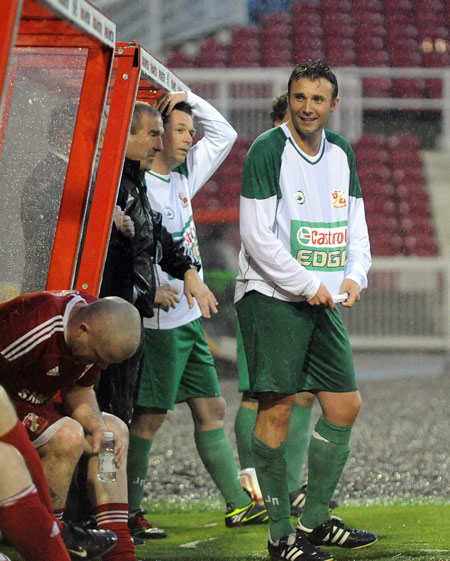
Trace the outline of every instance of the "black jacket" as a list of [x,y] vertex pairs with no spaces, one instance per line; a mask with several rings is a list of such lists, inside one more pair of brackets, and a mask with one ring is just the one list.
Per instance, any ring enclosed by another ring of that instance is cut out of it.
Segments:
[[113,224],[100,294],[102,297],[110,295],[120,296],[134,304],[143,317],[152,317],[156,285],[153,264],[158,263],[162,269],[174,277],[183,280],[184,273],[195,264],[198,271],[201,265],[196,258],[186,253],[182,240],[176,241],[163,225],[161,214],[151,209],[148,199],[142,173],[139,168],[139,162],[125,158],[124,166],[118,194],[117,203],[133,221],[136,235],[130,239],[122,235]]

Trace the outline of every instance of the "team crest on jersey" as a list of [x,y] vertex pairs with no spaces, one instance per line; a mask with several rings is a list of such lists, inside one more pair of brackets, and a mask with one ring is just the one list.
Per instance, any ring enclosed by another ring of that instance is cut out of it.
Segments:
[[23,425],[31,432],[35,433],[42,432],[48,423],[47,419],[41,416],[39,416],[34,413],[28,413],[23,420]]
[[54,376],[59,376],[59,367],[57,366],[53,368],[46,373],[47,376],[51,376],[56,377]]
[[332,194],[332,203],[334,208],[345,208],[347,205],[347,201],[345,197],[345,193],[344,190],[341,190],[337,189],[332,191],[331,196]]
[[299,190],[299,191],[294,192],[294,200],[298,205],[302,205],[305,204],[306,199],[303,191]]
[[164,210],[164,212],[167,218],[172,219],[176,218],[175,217],[175,213],[174,210],[168,207],[167,206]]
[[182,203],[183,208],[186,208],[188,205],[188,199],[184,193],[183,192],[179,192],[178,195]]

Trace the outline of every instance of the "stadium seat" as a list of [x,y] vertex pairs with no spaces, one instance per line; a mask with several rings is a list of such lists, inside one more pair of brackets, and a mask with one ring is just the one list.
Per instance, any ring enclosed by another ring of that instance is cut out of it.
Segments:
[[373,213],[366,215],[366,219],[367,225],[369,230],[372,234],[380,232],[385,232],[394,233],[398,234],[400,230],[400,224],[397,215],[380,216],[380,215]]
[[185,53],[181,50],[173,50],[169,55],[167,66],[170,68],[193,68],[195,64],[194,59]]
[[398,146],[408,147],[412,150],[420,150],[420,143],[419,138],[415,135],[408,133],[404,133],[402,134],[392,135],[388,138],[387,142],[388,148],[392,149]]
[[383,0],[364,0],[364,2],[354,2],[352,7],[354,15],[361,11],[366,11],[374,13],[382,13],[384,9],[384,5]]
[[392,256],[404,254],[405,250],[403,241],[403,237],[399,234],[388,232],[369,231],[369,236],[372,254],[376,256]]
[[378,148],[366,147],[363,145],[355,147],[355,152],[357,163],[357,168],[378,165],[390,165],[391,160],[391,156],[390,152],[386,149],[382,148]]
[[394,168],[392,173],[392,177],[396,184],[398,185],[406,183],[412,183],[416,184],[420,183],[424,183],[424,178],[423,169],[418,167],[410,168]]
[[350,13],[352,10],[352,4],[351,0],[323,0],[322,9],[324,13],[336,13],[340,14],[345,13]]
[[406,235],[404,238],[404,243],[407,255],[426,256],[435,256],[439,254],[437,242],[435,238],[432,234],[428,234],[424,232],[421,232],[415,235]]
[[442,97],[443,88],[443,84],[441,79],[426,79],[426,94],[427,98],[437,99]]
[[379,51],[376,50],[372,51],[360,51],[357,56],[357,61],[359,66],[366,67],[377,67],[388,66],[390,61],[388,53],[385,51]]
[[388,146],[386,136],[380,134],[372,133],[366,133],[360,137],[356,145],[357,148],[365,147],[375,149],[384,149]]
[[385,26],[385,17],[383,13],[379,12],[374,12],[367,10],[362,11],[357,11],[353,13],[353,22],[359,27],[362,25],[366,25],[375,27],[380,26]]
[[305,26],[307,26],[309,32],[309,27],[312,26],[313,28],[318,27],[322,27],[322,19],[319,13],[311,12],[307,12],[303,14],[298,14],[292,15],[291,19],[291,23],[293,30],[297,29],[297,30],[301,29]]
[[292,66],[292,50],[290,49],[279,50],[265,49],[264,47],[262,55],[262,65],[266,67],[270,67],[274,68],[286,66]]
[[396,190],[395,186],[392,182],[382,183],[376,182],[372,183],[369,181],[363,185],[362,192],[363,192],[364,200],[375,199],[391,199],[393,200],[396,196]]
[[409,0],[384,0],[384,6],[386,13],[395,12],[401,11],[410,13],[413,9],[413,3]]
[[418,30],[416,24],[406,23],[407,24],[401,23],[390,22],[387,20],[389,31],[389,36],[393,38],[409,38],[418,39]]
[[364,78],[363,81],[363,93],[364,97],[388,98],[392,96],[392,80],[385,78]]
[[422,98],[426,97],[426,81],[422,79],[393,79],[393,89],[394,95],[400,98]]

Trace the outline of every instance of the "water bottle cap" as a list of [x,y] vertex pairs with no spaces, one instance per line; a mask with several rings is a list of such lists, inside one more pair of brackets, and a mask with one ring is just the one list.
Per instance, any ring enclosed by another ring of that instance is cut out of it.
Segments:
[[104,440],[110,441],[113,440],[114,437],[113,432],[105,431],[104,434]]

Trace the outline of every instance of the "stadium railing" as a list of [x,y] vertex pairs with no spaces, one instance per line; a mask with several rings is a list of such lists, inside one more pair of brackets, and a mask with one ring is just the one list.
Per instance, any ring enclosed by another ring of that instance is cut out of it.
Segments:
[[[440,148],[450,150],[450,68],[440,68],[348,67],[335,68],[339,82],[341,102],[339,110],[334,113],[330,122],[330,128],[339,132],[351,141],[355,141],[362,135],[364,111],[368,110],[403,111],[431,111],[440,113],[442,126],[439,142]],[[174,70],[195,92],[209,100],[230,119],[239,134],[245,137],[253,138],[269,126],[268,114],[273,98],[286,89],[291,68],[208,68],[202,69],[184,68]],[[363,95],[363,81],[367,78],[438,80],[442,80],[442,96],[437,98],[391,97],[368,97]]]

